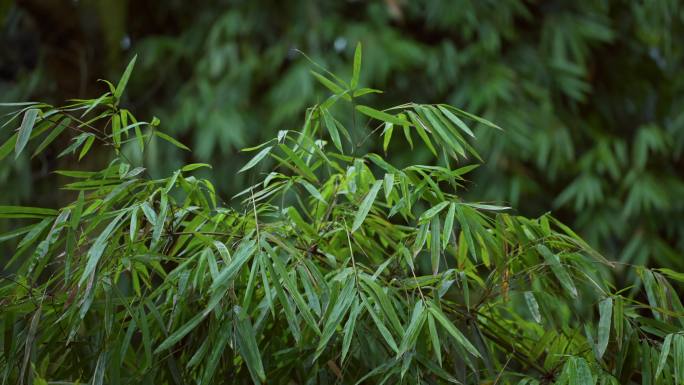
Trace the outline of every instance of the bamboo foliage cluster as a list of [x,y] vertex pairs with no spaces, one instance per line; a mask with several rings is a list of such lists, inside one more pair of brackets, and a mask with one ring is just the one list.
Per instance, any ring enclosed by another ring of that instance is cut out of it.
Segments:
[[[77,198],[60,209],[0,206],[0,216],[23,224],[0,237],[1,242],[14,242],[17,252],[4,264],[0,287],[0,377],[3,384],[85,383],[100,384],[272,383],[295,384],[335,383],[594,384],[674,384],[684,382],[684,312],[676,290],[684,275],[671,270],[630,266],[641,280],[633,288],[614,287],[610,273],[619,266],[596,253],[569,228],[549,215],[534,219],[512,215],[509,208],[461,200],[466,175],[478,165],[467,162],[479,157],[470,143],[476,136],[467,123],[475,121],[495,131],[495,124],[449,105],[406,104],[382,111],[359,103],[363,95],[380,91],[359,87],[361,47],[357,46],[350,83],[318,68],[314,75],[333,95],[307,110],[301,131],[283,130],[272,140],[248,150],[256,154],[240,171],[254,173],[259,181],[238,195],[237,209],[225,203],[211,181],[195,175],[209,164],[188,164],[165,178],[153,179],[144,167],[129,160],[131,151],[144,151],[152,140],[162,140],[182,149],[188,148],[165,133],[158,119],[138,121],[119,102],[136,60],[130,63],[118,84],[106,83],[110,90],[95,100],[77,100],[62,108],[33,103],[22,105],[9,121],[20,122],[17,134],[0,148],[0,158],[26,151],[30,142],[41,140],[33,152],[39,153],[60,135],[75,133],[71,144],[62,154],[83,158],[93,151],[111,151],[110,162],[100,171],[64,170],[59,173],[74,180],[62,187]],[[340,105],[369,122],[369,137],[381,139],[391,153],[391,135],[402,136],[412,146],[425,146],[437,158],[436,166],[390,164],[377,154],[357,154],[358,145],[349,130],[335,116]],[[254,172],[270,159],[273,165],[264,174]]]

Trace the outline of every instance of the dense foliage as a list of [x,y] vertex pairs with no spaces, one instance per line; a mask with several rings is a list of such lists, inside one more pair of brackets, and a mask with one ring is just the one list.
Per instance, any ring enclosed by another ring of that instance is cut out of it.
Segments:
[[[61,155],[81,160],[96,153],[106,164],[100,171],[62,170],[57,173],[73,180],[63,186],[73,200],[59,209],[18,206],[0,206],[0,216],[24,224],[0,238],[17,246],[0,284],[0,373],[2,384],[89,383],[96,384],[274,383],[291,384],[357,383],[646,384],[675,384],[684,382],[684,310],[671,281],[684,281],[681,272],[624,265],[638,276],[644,290],[613,285],[610,275],[619,263],[604,259],[566,226],[549,215],[533,219],[507,214],[509,208],[463,200],[464,176],[477,167],[479,156],[469,141],[484,132],[500,133],[495,124],[453,106],[409,103],[381,111],[360,103],[378,90],[360,87],[361,47],[356,49],[351,80],[347,82],[316,66],[314,76],[333,94],[305,111],[302,129],[279,131],[277,137],[249,150],[255,154],[242,168],[257,180],[237,196],[243,203],[235,210],[224,203],[211,181],[194,175],[208,164],[187,164],[163,178],[153,178],[137,159],[154,143],[188,149],[168,134],[160,120],[138,121],[120,102],[135,61],[130,63],[118,85],[106,82],[109,91],[94,99],[76,100],[61,108],[41,103],[22,103],[10,121],[19,131],[0,148],[0,157],[39,154],[62,136],[71,140]],[[432,165],[392,165],[378,154],[362,152],[363,141],[379,142],[391,154],[399,140],[433,155]],[[275,166],[256,173],[269,157]]]
[[[116,0],[65,2],[28,0],[0,2],[5,10],[0,67],[0,98],[16,100],[94,96],[96,77],[117,70],[130,52],[142,53],[138,79],[129,86],[136,109],[161,118],[171,132],[192,144],[197,161],[219,163],[245,145],[269,139],[279,130],[296,127],[306,106],[315,103],[318,95],[307,64],[293,49],[303,50],[332,69],[351,58],[353,41],[362,40],[367,48],[365,73],[371,86],[394,90],[384,103],[447,101],[489,118],[508,128],[504,134],[484,132],[475,145],[490,161],[474,173],[469,190],[474,198],[503,201],[532,216],[552,210],[608,255],[623,261],[684,269],[684,232],[682,166],[684,139],[682,48],[678,42],[684,34],[682,5],[677,0],[487,1],[290,1],[277,4],[269,1],[217,1],[199,4],[183,1]],[[12,183],[16,188],[0,192],[3,201],[40,197],[52,205],[50,165],[56,154],[46,153],[33,169],[25,162],[0,165],[0,180]],[[182,151],[152,149],[146,153],[156,170],[172,170],[188,159]],[[217,180],[219,190],[235,192],[249,185],[249,180],[234,174],[241,162],[228,162]],[[429,153],[425,151],[398,151],[404,162],[429,162]]]

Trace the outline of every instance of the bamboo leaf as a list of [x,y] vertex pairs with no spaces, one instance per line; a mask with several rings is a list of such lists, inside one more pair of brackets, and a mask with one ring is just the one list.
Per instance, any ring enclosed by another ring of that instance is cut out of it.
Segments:
[[610,335],[610,331],[613,307],[613,302],[611,297],[602,300],[599,304],[599,311],[600,317],[598,327],[598,338],[597,347],[598,359],[602,358],[607,348],[609,341]]
[[261,357],[257,343],[254,329],[248,317],[241,308],[237,306],[233,309],[237,316],[236,326],[238,346],[239,346],[241,355],[244,359],[254,382],[257,383],[266,381],[266,377]]
[[479,352],[472,344],[452,323],[442,312],[438,307],[431,302],[428,308],[430,312],[435,318],[456,341],[460,345],[465,348],[468,352],[477,357],[481,357]]
[[122,212],[110,222],[104,230],[100,234],[88,251],[87,256],[87,263],[78,284],[80,286],[93,274],[98,263],[107,246],[110,245],[110,237],[115,229],[119,224],[126,212]]
[[377,180],[373,184],[371,188],[360,205],[355,217],[352,227],[351,232],[355,231],[361,226],[369,212],[377,195],[378,192],[382,185],[382,181]]
[[137,59],[137,55],[136,54],[128,64],[114,92],[114,96],[117,100],[120,99],[126,87],[134,67]]
[[431,256],[431,260],[432,274],[436,276],[439,272],[441,252],[441,226],[439,216],[434,216],[431,220],[430,224],[431,236],[431,244],[430,248]]
[[206,317],[206,313],[202,312],[197,314],[182,326],[175,331],[171,334],[155,349],[154,354],[158,354],[174,345],[189,333],[197,327],[202,320]]
[[32,157],[36,156],[45,150],[64,130],[64,129],[68,127],[71,121],[68,117],[61,120],[59,124],[52,129],[48,135],[39,145],[33,153]]
[[15,149],[15,158],[18,158],[28,142],[32,132],[39,110],[34,108],[26,110],[18,132],[18,136],[16,140]]
[[445,202],[441,202],[427,210],[421,215],[418,221],[419,224],[430,220],[434,217],[440,212],[447,206],[451,203],[447,201],[443,201]]
[[252,168],[258,163],[265,157],[269,154],[273,146],[268,146],[255,155],[249,162],[238,171],[240,173],[248,170]]
[[362,49],[361,42],[358,42],[356,46],[354,54],[353,67],[353,72],[351,81],[350,85],[351,89],[356,89],[359,81],[361,70],[362,53]]
[[336,148],[343,154],[343,151],[339,133],[337,129],[336,123],[334,119],[327,110],[321,110],[324,119],[325,125]]
[[665,338],[662,345],[658,363],[655,376],[656,379],[660,378],[660,375],[667,361],[669,354],[673,337],[673,334],[668,334]]
[[452,235],[453,228],[455,213],[455,203],[450,203],[445,220],[443,232],[443,244],[442,246],[445,250]]
[[459,118],[454,114],[449,111],[449,110],[442,106],[438,106],[439,110],[450,120],[465,132],[465,133],[474,138],[475,136],[468,126]]
[[546,262],[550,267],[553,273],[559,281],[563,287],[567,290],[572,297],[577,297],[578,293],[576,288],[570,276],[561,263],[560,259],[557,254],[552,253],[545,245],[537,245],[537,249],[539,253],[543,256]]
[[154,135],[172,144],[178,148],[188,151],[190,151],[190,149],[186,146],[177,140],[170,136],[157,130],[154,130]]
[[538,323],[542,321],[538,303],[535,298],[534,293],[530,291],[525,291],[524,295],[528,308],[534,320]]
[[400,345],[397,357],[399,357],[410,349],[413,349],[420,332],[426,319],[425,306],[422,301],[417,301],[413,309],[410,322],[407,327]]
[[86,138],[85,143],[82,148],[78,158],[80,160],[86,155],[94,143],[95,137],[94,135],[88,135],[87,140]]
[[401,125],[408,125],[409,122],[396,116],[387,113],[382,111],[377,110],[367,106],[361,105],[357,105],[356,110],[374,119],[394,124]]

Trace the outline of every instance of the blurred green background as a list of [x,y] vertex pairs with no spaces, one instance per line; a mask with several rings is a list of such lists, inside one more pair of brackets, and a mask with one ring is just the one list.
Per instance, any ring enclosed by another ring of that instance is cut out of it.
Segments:
[[[106,88],[97,78],[117,79],[134,53],[139,60],[127,91],[127,105],[141,120],[159,116],[164,127],[193,148],[193,156],[167,147],[151,150],[145,163],[157,174],[191,160],[215,164],[212,175],[224,196],[232,195],[250,184],[237,170],[249,158],[238,150],[274,136],[278,130],[298,128],[305,108],[326,95],[310,75],[311,64],[297,51],[302,51],[335,72],[347,77],[356,41],[363,42],[364,62],[362,84],[387,91],[368,103],[382,108],[409,101],[428,103],[446,102],[484,116],[506,129],[502,133],[479,127],[475,144],[486,160],[466,189],[469,199],[510,204],[525,216],[550,212],[571,225],[611,259],[684,269],[684,63],[683,59],[684,9],[677,0],[621,1],[586,0],[568,1],[479,0],[281,1],[82,0],[78,1],[0,0],[0,102],[34,100],[62,103],[66,98],[98,96]],[[56,206],[60,198],[53,170],[75,166],[49,153],[36,159],[4,160],[0,167],[0,204],[30,203]],[[403,156],[419,161],[429,158],[419,151],[406,151]],[[0,133],[3,142],[11,133],[7,126]]]

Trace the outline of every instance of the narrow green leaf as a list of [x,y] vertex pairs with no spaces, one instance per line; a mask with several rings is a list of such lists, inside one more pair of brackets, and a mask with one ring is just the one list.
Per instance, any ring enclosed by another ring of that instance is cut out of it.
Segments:
[[451,203],[447,201],[443,201],[445,202],[441,202],[427,210],[421,215],[418,221],[419,224],[423,223],[430,220],[440,212],[447,206]]
[[351,97],[344,89],[325,77],[325,76],[317,72],[312,70],[310,71],[315,78],[323,85],[335,94],[341,97],[347,101],[351,101]]
[[59,211],[51,209],[34,207],[16,206],[0,206],[0,218],[42,218],[48,216],[57,216]]
[[388,148],[393,132],[394,126],[392,123],[386,122],[385,127],[382,134],[383,136],[383,150],[386,154],[388,149]]
[[432,344],[433,349],[440,367],[442,366],[442,359],[440,338],[438,332],[436,328],[434,317],[432,313],[428,313],[428,326]]
[[377,110],[367,106],[361,105],[357,105],[356,110],[374,119],[399,125],[408,125],[409,122],[394,115],[389,114],[385,112]]
[[82,148],[78,158],[80,160],[86,155],[94,143],[95,137],[94,135],[89,135],[86,140],[85,143]]
[[355,217],[352,227],[351,232],[355,231],[361,226],[369,212],[378,192],[382,185],[382,181],[376,180],[372,186],[370,190],[360,205]]
[[394,174],[392,173],[386,173],[384,177],[384,187],[385,198],[388,203],[393,189],[394,183]]
[[170,335],[155,349],[154,354],[157,354],[169,348],[175,344],[179,341],[194,329],[206,316],[206,312],[199,312],[195,316],[182,326],[175,331]]
[[114,230],[119,224],[120,221],[127,212],[122,212],[110,222],[106,228],[102,231],[89,250],[87,254],[87,264],[81,277],[78,284],[79,286],[83,285],[89,277],[95,270],[97,264],[105,249],[110,243],[109,238]]
[[39,145],[34,152],[32,156],[33,157],[37,156],[40,153],[58,137],[71,122],[71,118],[66,118],[62,119],[58,125],[54,127],[50,133]]
[[178,148],[188,151],[190,151],[190,148],[189,148],[174,138],[168,135],[157,130],[154,130],[154,135],[159,137],[164,140],[172,144]]
[[354,287],[355,289],[355,281],[350,279],[347,282],[344,288],[339,295],[335,304],[330,312],[323,329],[322,335],[319,341],[313,360],[315,361],[325,349],[336,328],[339,324],[355,298]]
[[452,323],[442,312],[434,303],[430,302],[429,309],[430,313],[434,315],[436,319],[456,341],[458,343],[473,355],[477,357],[481,357],[479,352],[472,344]]
[[455,214],[455,203],[451,203],[447,212],[447,213],[444,225],[443,234],[443,244],[442,246],[444,250],[447,246],[451,236],[452,236],[453,226]]
[[351,89],[356,89],[359,81],[361,71],[362,53],[362,47],[361,42],[358,42],[356,46],[354,54],[353,67],[353,72],[351,81],[350,85]]
[[32,132],[39,110],[34,108],[26,110],[18,132],[18,135],[15,146],[15,159],[18,158],[28,142]]
[[211,286],[210,291],[216,291],[220,288],[227,286],[235,275],[254,252],[256,249],[256,242],[253,240],[245,240],[240,244],[231,261],[220,273],[215,282]]
[[357,297],[355,297],[352,309],[343,329],[344,332],[343,343],[340,362],[344,362],[350,348],[354,332],[356,321],[362,308],[362,304]]
[[363,301],[367,311],[371,316],[378,330],[385,341],[388,345],[395,353],[399,354],[399,350],[393,337],[389,330],[382,321],[375,313],[369,304],[364,299]]
[[137,58],[136,54],[128,64],[114,92],[114,96],[117,100],[120,99],[126,87],[133,69],[135,65]]
[[529,291],[525,291],[524,295],[528,308],[534,320],[538,323],[542,321],[538,302],[537,302],[533,292]]
[[18,135],[15,133],[4,143],[0,147],[0,161],[4,159],[6,157],[13,151],[16,144]]
[[240,173],[250,169],[256,165],[259,162],[266,156],[268,155],[273,147],[274,146],[268,146],[255,155],[249,162],[238,171]]
[[599,313],[600,315],[598,327],[598,332],[597,351],[599,360],[603,356],[607,348],[609,342],[611,322],[612,316],[613,307],[613,303],[612,298],[608,297],[599,303]]
[[409,115],[414,123],[417,132],[419,136],[423,141],[434,156],[437,156],[437,152],[427,134],[429,130],[423,121],[413,112],[409,112]]
[[454,123],[465,132],[465,133],[474,138],[475,136],[468,126],[459,118],[454,114],[450,111],[442,106],[438,106],[439,110],[450,120]]
[[353,95],[354,97],[358,97],[371,93],[376,93],[380,94],[384,92],[383,91],[375,89],[369,88],[361,88],[354,91]]
[[324,119],[325,125],[336,148],[343,154],[343,151],[339,133],[337,129],[336,123],[334,119],[331,115],[327,110],[321,110]]
[[184,166],[180,169],[184,172],[192,171],[201,168],[210,168],[211,170],[212,166],[210,164],[202,163],[192,163]]
[[661,348],[658,364],[655,376],[656,379],[658,379],[667,361],[669,354],[673,337],[673,334],[668,334],[665,338]]
[[419,334],[427,317],[425,311],[424,313],[425,307],[423,301],[417,301],[413,309],[411,319],[402,339],[397,356],[399,356],[406,352],[410,349],[413,348],[416,343]]
[[301,184],[311,195],[313,197],[319,201],[325,204],[327,204],[327,203],[316,187],[304,179],[297,179],[297,183]]
[[255,383],[267,381],[261,357],[257,343],[254,329],[247,314],[237,305],[234,310],[237,317],[236,327],[237,335],[237,340],[240,352]]
[[439,216],[434,216],[430,222],[431,236],[431,244],[430,248],[431,254],[431,260],[432,274],[436,276],[439,272],[441,252],[441,225]]
[[577,297],[578,293],[576,288],[569,274],[562,265],[559,257],[557,254],[553,253],[544,245],[541,244],[536,247],[538,251],[544,258],[546,262],[550,267],[552,271],[563,287],[569,292],[572,297]]

